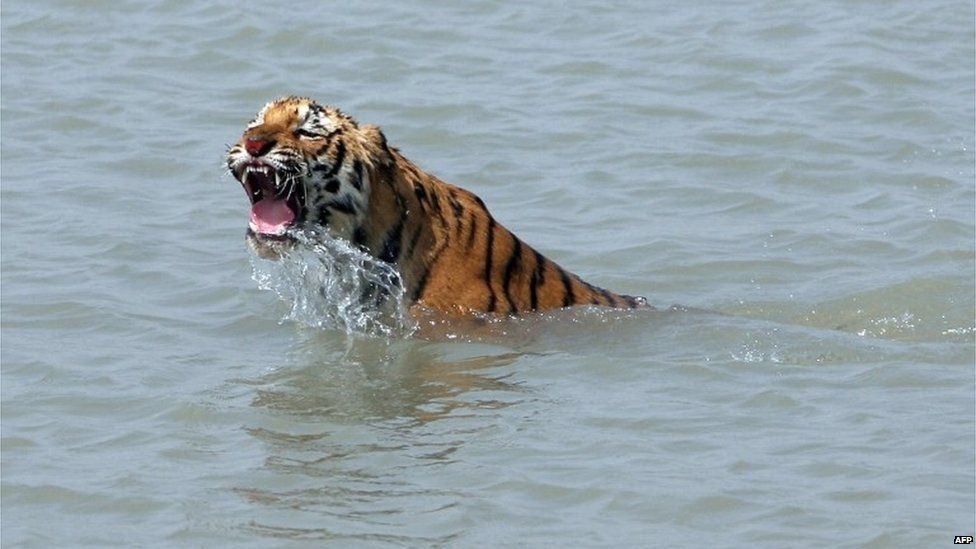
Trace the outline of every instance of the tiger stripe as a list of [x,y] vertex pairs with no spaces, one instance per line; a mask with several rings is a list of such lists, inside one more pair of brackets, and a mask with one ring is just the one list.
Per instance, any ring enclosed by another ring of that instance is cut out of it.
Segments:
[[406,215],[401,214],[397,224],[388,232],[378,258],[388,263],[396,263],[399,257],[402,241],[402,233]]
[[486,308],[487,312],[495,312],[496,308],[496,296],[492,286],[493,274],[492,270],[493,262],[493,249],[495,230],[495,222],[493,218],[489,217],[487,232],[487,239],[485,257],[485,261],[484,280],[489,292],[488,303]]
[[363,165],[361,160],[358,159],[353,162],[353,170],[354,176],[351,180],[353,187],[358,191],[362,191],[363,187]]
[[573,290],[569,273],[560,267],[557,267],[562,283],[564,291],[562,305],[562,307],[567,307],[577,303],[577,299]]
[[512,250],[506,264],[502,282],[502,286],[509,308],[508,312],[513,313],[518,312],[518,308],[512,296],[510,287],[513,275],[521,259],[521,242],[512,234],[513,243]]
[[539,288],[544,282],[544,275],[545,259],[537,250],[532,249],[533,256],[535,264],[530,284],[530,309],[534,310],[538,309],[538,292]]

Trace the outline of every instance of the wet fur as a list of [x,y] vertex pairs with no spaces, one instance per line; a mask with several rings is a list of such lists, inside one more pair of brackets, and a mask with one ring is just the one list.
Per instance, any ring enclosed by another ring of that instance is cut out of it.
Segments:
[[287,97],[268,103],[228,153],[228,167],[237,178],[248,155],[243,144],[247,138],[267,140],[275,144],[269,155],[293,160],[292,168],[304,178],[304,202],[299,223],[309,227],[319,226],[366,249],[371,254],[397,267],[410,302],[452,314],[483,312],[506,314],[587,304],[628,308],[647,306],[643,298],[618,294],[589,284],[523,242],[495,220],[480,198],[468,191],[445,182],[425,172],[391,146],[377,126],[359,124],[336,108],[324,107],[307,98]]

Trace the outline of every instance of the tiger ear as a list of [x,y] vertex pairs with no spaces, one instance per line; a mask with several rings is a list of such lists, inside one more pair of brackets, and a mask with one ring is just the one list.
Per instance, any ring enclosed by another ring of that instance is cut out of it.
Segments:
[[387,165],[391,164],[393,160],[392,155],[387,144],[386,138],[379,126],[373,125],[365,125],[360,128],[360,132],[363,137],[368,150],[377,165]]

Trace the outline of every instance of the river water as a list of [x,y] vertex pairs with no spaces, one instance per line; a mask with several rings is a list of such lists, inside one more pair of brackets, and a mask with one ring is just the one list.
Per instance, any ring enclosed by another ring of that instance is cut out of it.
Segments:
[[[2,241],[2,542],[5,547],[129,546],[377,547],[394,546],[935,547],[976,530],[974,327],[974,65],[974,4],[960,1],[738,1],[695,4],[651,1],[318,3],[40,1],[3,3],[2,38]],[[427,335],[387,337],[348,333],[302,315],[268,286],[242,240],[249,212],[243,191],[221,168],[225,149],[267,99],[290,93],[309,95],[383,127],[390,141],[422,167],[481,195],[501,223],[561,264],[599,286],[648,297],[656,312],[566,311],[480,325],[438,325]]]

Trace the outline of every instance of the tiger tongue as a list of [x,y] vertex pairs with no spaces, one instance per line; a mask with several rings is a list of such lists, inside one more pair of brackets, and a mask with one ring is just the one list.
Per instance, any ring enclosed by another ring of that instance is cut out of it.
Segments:
[[250,223],[251,229],[258,233],[278,235],[284,233],[287,227],[295,218],[295,214],[288,205],[287,200],[281,199],[263,199],[254,204],[251,209],[250,218]]

